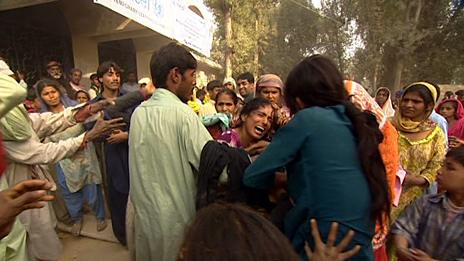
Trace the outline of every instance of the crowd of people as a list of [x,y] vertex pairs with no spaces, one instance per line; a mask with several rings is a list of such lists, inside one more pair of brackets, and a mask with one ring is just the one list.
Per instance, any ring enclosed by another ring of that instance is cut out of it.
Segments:
[[[90,77],[90,87],[81,83],[82,71],[75,67],[65,76],[58,60],[47,63],[47,76],[29,85],[24,76],[10,70],[6,62],[0,59],[0,166],[0,260],[59,260],[62,248],[56,229],[57,220],[70,226],[72,234],[77,237],[81,234],[84,213],[90,211],[96,216],[98,232],[104,230],[110,217],[114,235],[121,244],[129,248],[132,260],[456,260],[464,258],[464,124],[463,90],[445,94],[442,100],[438,84],[419,79],[393,94],[389,88],[378,87],[373,97],[357,82],[344,79],[336,65],[327,57],[315,55],[305,58],[291,70],[285,82],[276,74],[264,74],[256,77],[248,71],[235,78],[212,80],[203,88],[196,88],[197,62],[190,51],[172,42],[155,52],[149,62],[151,77],[138,80],[135,72],[125,72],[113,61],[104,61]],[[123,74],[127,81],[120,83]]]

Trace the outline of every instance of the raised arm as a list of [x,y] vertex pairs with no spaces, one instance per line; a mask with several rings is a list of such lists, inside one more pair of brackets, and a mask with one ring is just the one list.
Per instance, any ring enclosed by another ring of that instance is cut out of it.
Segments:
[[22,103],[26,97],[27,91],[14,80],[13,78],[6,75],[0,74],[0,119],[9,111],[16,106]]
[[[303,115],[297,115],[286,125],[278,130],[272,141],[261,155],[246,169],[244,177],[244,184],[249,187],[260,189],[267,189],[273,187],[274,184],[275,172],[293,160],[307,137],[307,134],[303,135],[302,128],[308,125],[304,123]],[[310,132],[306,128],[305,133]]]

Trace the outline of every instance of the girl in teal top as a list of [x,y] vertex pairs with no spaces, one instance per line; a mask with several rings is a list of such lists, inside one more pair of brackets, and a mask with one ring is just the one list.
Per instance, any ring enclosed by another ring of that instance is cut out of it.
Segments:
[[381,218],[383,214],[389,212],[389,200],[385,169],[378,150],[378,144],[382,141],[382,136],[375,122],[348,102],[349,98],[343,84],[343,80],[335,65],[325,57],[317,55],[306,58],[292,70],[288,77],[285,92],[286,103],[294,115],[293,119],[276,133],[271,143],[261,156],[245,171],[244,182],[246,186],[261,189],[269,189],[274,186],[275,172],[282,167],[286,168],[288,176],[288,192],[294,206],[286,215],[284,227],[285,233],[301,256],[304,257],[304,242],[308,241],[311,247],[315,247],[310,231],[310,219],[315,218],[318,222],[323,240],[327,240],[328,233],[332,222],[338,222],[340,231],[336,243],[351,229],[356,233],[348,249],[361,244],[362,250],[351,260],[373,260],[373,252],[371,244],[376,220]]

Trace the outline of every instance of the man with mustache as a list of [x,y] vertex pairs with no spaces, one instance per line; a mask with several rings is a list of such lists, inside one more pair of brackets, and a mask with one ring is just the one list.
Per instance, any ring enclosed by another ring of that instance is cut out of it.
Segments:
[[68,79],[66,79],[65,75],[63,72],[63,67],[61,63],[57,61],[53,60],[46,64],[46,66],[48,75],[44,78],[48,78],[59,82],[62,86],[62,93],[66,95],[65,99],[73,99],[75,96],[75,92],[76,92],[71,86]]
[[[117,111],[112,110],[108,108],[104,112],[104,119],[109,119],[123,117],[126,127],[114,131],[103,139],[94,143],[102,166],[102,175],[106,183],[105,194],[110,211],[113,230],[115,236],[121,244],[126,245],[125,216],[129,190],[128,146],[128,134],[130,119],[133,109],[132,107]],[[102,86],[102,92],[90,102],[95,102],[105,99],[114,100],[120,96],[121,76],[122,69],[113,61],[106,61],[99,65],[97,72],[97,76]]]

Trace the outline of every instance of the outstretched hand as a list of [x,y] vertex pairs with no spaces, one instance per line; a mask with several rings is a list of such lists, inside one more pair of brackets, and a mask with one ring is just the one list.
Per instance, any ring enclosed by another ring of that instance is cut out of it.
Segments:
[[74,120],[75,118],[76,122],[81,123],[88,119],[90,117],[107,108],[107,107],[115,104],[114,100],[106,99],[98,101],[92,104],[88,104],[80,108],[79,108],[78,112],[74,115]]
[[104,99],[105,100],[101,100],[90,105],[90,110],[91,114],[94,114],[99,112],[107,108],[107,107],[115,104],[114,100]]
[[126,125],[123,121],[123,118],[116,118],[114,119],[108,120],[98,119],[92,129],[86,133],[85,138],[86,141],[91,141],[97,138],[102,136],[107,135],[113,131],[113,130],[122,128]]
[[15,221],[16,216],[20,214],[23,210],[45,207],[46,201],[50,201],[54,199],[54,195],[48,195],[47,192],[52,188],[52,184],[45,180],[37,180],[26,180],[19,183],[12,187],[0,192],[0,239],[6,236],[10,232]]
[[351,230],[349,231],[337,246],[334,246],[337,234],[338,227],[338,223],[334,222],[332,223],[328,238],[326,243],[323,243],[321,239],[316,220],[312,218],[311,223],[311,228],[312,234],[315,244],[314,253],[306,242],[305,246],[305,250],[307,255],[310,260],[315,261],[340,261],[348,259],[355,255],[360,251],[361,247],[358,245],[349,251],[343,252],[348,245],[351,241],[355,233]]

